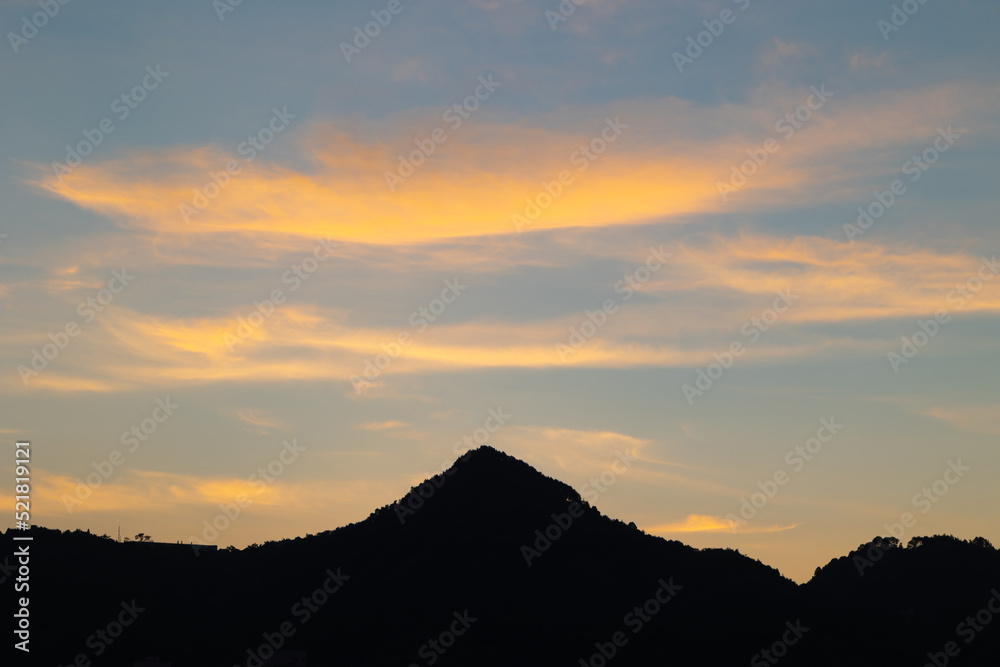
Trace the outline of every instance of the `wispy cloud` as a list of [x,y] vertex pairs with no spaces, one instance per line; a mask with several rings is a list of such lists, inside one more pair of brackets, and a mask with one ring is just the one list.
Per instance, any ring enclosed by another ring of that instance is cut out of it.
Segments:
[[1000,404],[986,404],[984,405],[937,406],[922,411],[924,414],[946,422],[958,429],[989,434],[1000,435]]
[[[168,514],[172,512],[203,511],[210,514],[216,512],[220,503],[232,503],[242,496],[248,498],[255,511],[286,511],[293,508],[299,511],[318,511],[334,509],[338,504],[362,501],[371,509],[398,496],[406,486],[405,479],[366,479],[342,480],[333,485],[327,480],[304,481],[299,479],[292,483],[277,477],[266,484],[246,478],[169,473],[160,471],[131,469],[93,489],[91,495],[73,506],[73,514],[145,511]],[[39,470],[36,494],[47,515],[58,516],[66,514],[64,496],[76,498],[77,481],[69,475]]]
[[[731,523],[725,518],[706,515],[690,514],[682,521],[667,524],[663,524],[644,528],[646,532],[657,534],[710,533],[716,533],[731,532]],[[800,523],[790,525],[756,526],[737,526],[737,532],[746,534],[759,533],[772,533],[788,531],[798,527]]]
[[275,418],[268,416],[267,411],[251,410],[241,410],[237,412],[237,417],[253,427],[253,431],[261,435],[266,435],[275,430],[283,429],[287,427],[285,423]]
[[[482,121],[458,133],[396,192],[389,189],[384,175],[397,167],[399,153],[413,149],[413,138],[425,132],[429,119],[408,114],[369,126],[317,121],[298,130],[304,168],[277,161],[256,163],[237,177],[188,224],[178,210],[192,198],[192,191],[235,156],[216,146],[137,149],[85,164],[59,180],[40,171],[33,183],[86,209],[108,215],[124,227],[144,229],[161,236],[160,243],[190,245],[193,239],[222,248],[238,233],[258,255],[274,243],[288,247],[290,239],[328,235],[344,241],[383,244],[415,243],[457,237],[517,233],[511,219],[566,169],[575,177],[529,226],[531,230],[677,221],[684,215],[729,210],[720,200],[716,185],[745,154],[733,147],[756,145],[775,132],[775,97],[791,110],[800,104],[807,90],[762,88],[748,104],[705,107],[674,98],[622,102],[603,109],[561,109],[548,115],[506,123]],[[849,185],[867,170],[874,177],[885,172],[884,151],[927,139],[941,123],[986,136],[996,135],[996,122],[987,115],[1000,99],[998,87],[958,83],[902,92],[867,93],[833,103],[781,150],[739,194],[748,206],[786,207],[843,198],[855,187],[859,197],[871,195],[869,185]],[[613,144],[598,143],[607,118],[619,117],[629,126]],[[581,159],[579,151],[592,143],[603,148],[597,160]],[[782,53],[798,47],[778,44]]]
[[[641,287],[643,299],[624,304],[608,325],[569,357],[558,354],[555,345],[566,341],[571,327],[581,325],[582,312],[553,316],[540,312],[532,317],[505,318],[494,315],[432,325],[413,339],[380,382],[390,383],[392,375],[504,368],[595,368],[688,367],[711,362],[721,346],[726,347],[743,320],[770,304],[779,290],[789,290],[798,296],[795,306],[782,316],[781,325],[796,335],[771,336],[753,346],[754,363],[838,353],[880,354],[895,341],[834,333],[812,325],[925,317],[948,305],[948,293],[975,273],[982,260],[968,251],[936,252],[903,244],[888,246],[863,241],[851,244],[810,236],[785,239],[745,231],[735,238],[717,234],[694,234],[671,244],[670,264]],[[397,337],[400,327],[357,325],[357,313],[348,308],[288,303],[276,308],[250,335],[231,345],[246,305],[223,315],[181,317],[147,314],[118,305],[102,314],[86,337],[87,354],[72,357],[73,366],[61,360],[29,382],[29,389],[109,392],[135,387],[256,381],[329,380],[345,382],[363,369],[365,360],[382,352],[381,345]],[[1000,312],[1000,291],[988,285],[956,315]],[[9,333],[21,345],[37,344],[38,333],[15,327]],[[9,389],[20,384],[15,374],[2,380]],[[247,413],[244,422],[264,418]]]
[[386,421],[384,422],[368,422],[356,425],[355,428],[363,430],[376,431],[380,431],[392,429],[398,429],[407,427],[411,425],[409,422],[393,421]]

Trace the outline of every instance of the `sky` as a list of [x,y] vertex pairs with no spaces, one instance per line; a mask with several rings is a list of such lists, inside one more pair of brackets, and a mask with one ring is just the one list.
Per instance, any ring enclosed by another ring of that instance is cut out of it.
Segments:
[[983,0],[779,4],[750,0],[699,2],[623,0],[473,0],[78,2],[0,0],[0,199],[0,435],[31,442],[32,522],[50,527],[237,547],[328,530],[366,517],[481,443],[496,447],[571,485],[607,515],[692,546],[737,548],[797,581],[876,535],[950,534],[998,540],[1000,270],[996,162],[1000,147],[999,5]]

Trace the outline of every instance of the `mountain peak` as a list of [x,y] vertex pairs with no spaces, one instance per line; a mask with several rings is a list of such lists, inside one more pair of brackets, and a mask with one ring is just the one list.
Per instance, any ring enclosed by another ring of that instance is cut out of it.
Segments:
[[580,497],[566,484],[542,473],[524,461],[488,445],[483,445],[460,456],[446,474],[471,478],[480,484],[490,480],[505,484],[523,484],[538,487],[559,487],[561,494],[568,490],[575,498]]
[[547,512],[565,511],[568,502],[582,502],[580,495],[569,485],[545,475],[519,459],[486,444],[462,454],[450,468],[411,488],[409,493],[395,504],[397,512],[420,511],[423,520],[432,520],[451,521],[470,512],[486,515],[506,516],[510,520],[514,515],[548,516]]
[[467,467],[470,462],[475,466],[503,466],[524,467],[531,468],[529,465],[519,459],[493,447],[488,445],[483,445],[474,449],[470,449],[463,455],[458,458],[452,468]]
[[504,459],[502,460],[510,459],[517,460],[517,459],[489,445],[482,445],[476,448],[468,450],[466,454],[462,457],[468,456],[470,458],[481,458]]

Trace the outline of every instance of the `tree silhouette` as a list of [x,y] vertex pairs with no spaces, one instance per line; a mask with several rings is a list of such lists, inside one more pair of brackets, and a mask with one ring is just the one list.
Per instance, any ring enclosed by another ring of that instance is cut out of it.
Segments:
[[[613,667],[683,664],[718,666],[746,664],[748,657],[773,648],[797,622],[810,629],[778,667],[837,667],[860,664],[859,655],[877,656],[881,667],[921,665],[942,652],[948,641],[966,639],[970,619],[992,602],[1000,571],[1000,553],[983,537],[965,540],[942,535],[908,537],[909,549],[893,536],[879,536],[817,569],[812,581],[799,585],[733,548],[698,548],[653,536],[591,509],[571,518],[567,498],[589,508],[571,488],[494,449],[474,451],[413,515],[396,513],[408,497],[375,511],[365,520],[311,536],[215,550],[195,549],[189,544],[156,543],[143,532],[133,538],[146,546],[130,548],[82,531],[33,530],[32,564],[42,576],[32,580],[33,602],[48,615],[32,648],[32,664],[54,665],[79,652],[98,625],[118,617],[124,602],[148,610],[111,649],[110,667],[157,654],[166,663],[188,667],[263,663],[246,657],[284,625],[295,628],[282,650],[308,652],[308,664],[413,664],[430,637],[437,639],[463,611],[479,619],[445,656],[452,665],[546,667],[557,664],[613,664],[597,657],[616,649],[612,636],[627,637],[628,648],[614,655]],[[961,665],[997,667],[1000,637],[992,627],[961,646]],[[16,552],[19,530],[0,531],[0,557]],[[658,600],[666,582],[684,587],[667,605]],[[347,582],[326,600],[325,579],[341,575]],[[66,605],[67,591],[88,604]],[[526,563],[524,544],[541,553]]]
[[982,548],[987,548],[992,550],[994,548],[990,541],[985,538],[980,536],[973,539],[970,543],[974,546]]

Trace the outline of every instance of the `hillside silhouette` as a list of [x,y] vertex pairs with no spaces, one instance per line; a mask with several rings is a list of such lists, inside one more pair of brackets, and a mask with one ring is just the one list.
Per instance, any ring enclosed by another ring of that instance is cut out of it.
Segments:
[[[491,447],[482,447],[463,456],[448,471],[414,488],[397,502],[375,510],[366,520],[323,533],[234,550],[204,550],[145,541],[125,544],[86,533],[33,529],[31,587],[31,660],[9,664],[70,665],[83,653],[91,665],[132,665],[154,655],[176,666],[296,664],[307,666],[678,665],[925,665],[938,653],[951,665],[1000,665],[1000,614],[989,612],[991,621],[972,634],[956,628],[991,604],[1000,613],[1000,554],[983,538],[966,542],[949,536],[917,537],[905,545],[881,536],[819,569],[809,583],[797,585],[772,568],[730,549],[699,549],[651,535],[600,513],[566,485]],[[129,625],[109,643],[93,635],[123,614]],[[14,553],[13,529],[3,535],[3,555]],[[281,653],[272,658],[261,646],[277,646]],[[948,642],[955,642],[956,655],[945,653]]]

